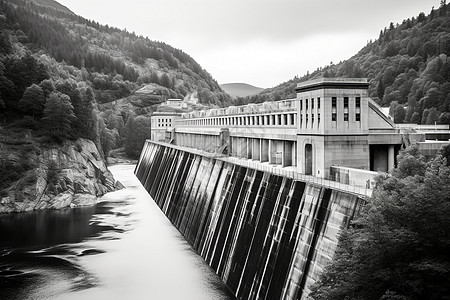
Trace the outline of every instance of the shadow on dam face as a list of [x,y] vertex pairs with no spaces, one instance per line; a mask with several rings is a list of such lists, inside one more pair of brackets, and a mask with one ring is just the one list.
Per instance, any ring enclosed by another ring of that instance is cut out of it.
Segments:
[[304,299],[308,295],[311,285],[316,281],[326,265],[331,261],[337,247],[340,232],[360,210],[364,200],[354,195],[324,187],[236,165],[222,160],[193,153],[168,145],[157,144],[147,141],[143,149],[135,174],[160,208],[197,252],[217,273],[238,299]]

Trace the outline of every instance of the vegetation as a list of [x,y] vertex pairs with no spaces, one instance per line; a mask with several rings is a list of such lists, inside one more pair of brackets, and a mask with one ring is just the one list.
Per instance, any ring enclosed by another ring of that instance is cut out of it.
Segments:
[[448,299],[449,291],[448,279],[450,274],[450,221],[449,217],[450,211],[450,175],[449,160],[450,146],[446,146],[436,158],[427,162],[414,146],[400,153],[398,166],[390,175],[380,176],[373,197],[366,205],[360,218],[347,230],[343,233],[333,262],[325,270],[317,284],[313,287],[311,297],[315,299]]
[[[371,41],[353,57],[338,64],[332,64],[318,69],[299,78],[295,78],[270,89],[266,89],[258,95],[237,99],[237,105],[249,103],[281,100],[295,97],[296,83],[319,77],[367,77],[370,83],[369,95],[382,106],[388,106],[394,101],[405,108],[405,117],[397,116],[397,122],[416,122],[424,124],[431,124],[435,122],[443,124],[450,124],[450,10],[445,1],[441,1],[441,7],[436,10],[432,9],[427,17],[423,12],[416,17],[405,20],[400,24],[391,23],[388,28],[381,30],[378,40]],[[402,114],[399,108],[397,113]],[[431,112],[433,117],[428,118]]]
[[[0,0],[0,127],[23,130],[29,137],[40,138],[47,142],[61,142],[67,139],[87,138],[93,140],[106,155],[112,149],[125,146],[135,157],[142,142],[135,142],[135,138],[143,139],[132,130],[124,125],[135,119],[140,126],[147,115],[153,111],[155,105],[168,98],[180,98],[192,94],[198,95],[199,102],[214,106],[223,106],[231,104],[231,98],[221,90],[216,81],[189,55],[164,43],[151,40],[127,31],[99,24],[76,15],[53,0],[30,1],[26,0]],[[124,98],[130,101],[136,111],[111,109],[110,102]],[[150,92],[143,96],[134,92],[146,87]]]
[[[107,26],[103,26],[93,21],[87,20],[51,3],[45,6],[36,4],[26,0],[0,0],[0,13],[4,16],[1,21],[18,42],[26,46],[33,52],[44,51],[58,62],[64,62],[81,71],[80,78],[85,81],[90,81],[95,89],[111,91],[109,97],[104,97],[102,101],[115,101],[117,96],[125,96],[142,84],[154,83],[169,90],[170,96],[176,98],[181,98],[195,91],[209,90],[216,95],[211,104],[221,106],[231,104],[231,98],[221,90],[216,81],[195,60],[185,53],[164,43],[151,40],[127,31]],[[5,29],[0,36],[0,46],[4,53],[8,53],[12,48]]]

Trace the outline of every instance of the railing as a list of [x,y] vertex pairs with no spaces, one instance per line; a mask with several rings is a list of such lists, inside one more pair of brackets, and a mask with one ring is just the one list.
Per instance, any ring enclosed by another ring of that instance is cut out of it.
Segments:
[[309,175],[302,174],[292,170],[285,169],[280,166],[276,166],[262,163],[241,158],[233,157],[219,157],[217,159],[245,167],[250,168],[257,170],[271,173],[279,176],[288,177],[298,181],[306,182],[349,193],[357,195],[357,196],[370,197],[372,196],[373,189],[359,186],[354,186],[322,178]]
[[294,170],[291,170],[277,166],[250,160],[249,159],[223,155],[223,154],[207,152],[201,150],[175,145],[147,140],[149,142],[159,145],[176,149],[198,155],[230,163],[244,167],[266,172],[276,175],[291,178],[297,181],[300,181],[317,185],[348,193],[356,195],[365,198],[372,196],[373,188],[366,188],[359,186],[354,186],[314,176],[302,174]]

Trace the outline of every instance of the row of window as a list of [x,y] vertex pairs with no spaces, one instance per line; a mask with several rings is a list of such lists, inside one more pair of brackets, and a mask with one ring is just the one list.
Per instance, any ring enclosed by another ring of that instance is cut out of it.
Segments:
[[292,113],[290,114],[280,114],[253,116],[246,116],[226,117],[210,118],[206,119],[186,120],[178,121],[178,124],[183,125],[190,125],[209,126],[207,125],[216,126],[226,125],[235,126],[263,126],[267,125],[272,126],[296,126],[296,114]]
[[[304,110],[303,109],[307,110],[309,109],[309,105],[311,105],[311,109],[312,111],[315,107],[315,102],[317,105],[317,109],[320,109],[320,105],[321,103],[320,98],[319,96],[316,100],[316,102],[314,98],[302,100],[300,100],[300,110]],[[305,104],[305,106],[304,108],[303,104]]]
[[158,123],[171,122],[171,119],[158,119]]
[[[343,97],[343,103],[344,109],[348,109],[349,107],[349,97]],[[360,108],[361,106],[361,97],[355,97],[355,108]],[[336,109],[337,105],[337,97],[332,97],[332,109]]]
[[[355,121],[360,122],[361,120],[361,115],[358,111],[358,113],[355,113]],[[332,121],[337,121],[337,114],[338,113],[334,112],[332,114]],[[349,121],[349,113],[344,113],[344,121]]]
[[[360,123],[361,119],[360,109],[361,107],[361,98],[359,97],[355,97],[355,121]],[[343,105],[344,109],[343,118],[345,122],[349,122],[349,111],[348,113],[349,107],[349,97],[343,97]],[[332,97],[332,121],[337,121],[337,115],[336,111],[337,103],[337,97]]]

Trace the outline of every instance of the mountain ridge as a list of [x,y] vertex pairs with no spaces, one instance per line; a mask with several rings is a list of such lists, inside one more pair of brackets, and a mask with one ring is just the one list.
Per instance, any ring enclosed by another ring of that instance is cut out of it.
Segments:
[[392,22],[380,32],[379,38],[370,42],[348,60],[318,68],[312,72],[300,77],[295,77],[272,88],[266,89],[257,95],[239,98],[235,99],[238,104],[257,103],[291,98],[295,97],[295,90],[297,83],[320,77],[367,77],[369,81],[369,96],[382,106],[390,106],[394,114],[394,118],[398,123],[407,122],[422,124],[450,124],[450,7],[445,1],[441,1],[441,6],[437,9],[432,8],[428,15],[422,12],[396,25]]
[[263,88],[258,87],[245,83],[233,82],[235,83],[228,83],[220,84],[220,87],[227,93],[234,98],[239,97],[244,97],[254,95],[259,93],[265,89]]

